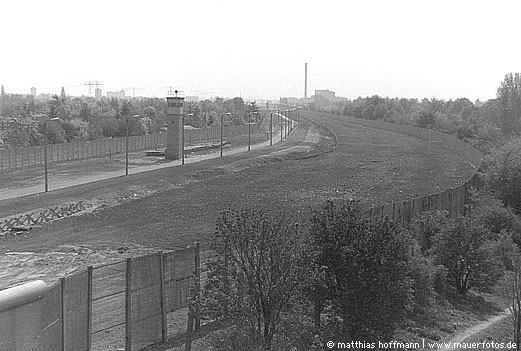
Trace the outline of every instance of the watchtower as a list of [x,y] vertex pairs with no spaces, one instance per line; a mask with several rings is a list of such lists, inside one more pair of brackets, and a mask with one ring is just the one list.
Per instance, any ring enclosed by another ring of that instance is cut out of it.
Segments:
[[167,92],[167,113],[166,117],[167,121],[167,146],[165,154],[165,158],[174,160],[182,158],[183,146],[183,113],[184,97],[178,96],[179,91],[175,90],[172,94]]

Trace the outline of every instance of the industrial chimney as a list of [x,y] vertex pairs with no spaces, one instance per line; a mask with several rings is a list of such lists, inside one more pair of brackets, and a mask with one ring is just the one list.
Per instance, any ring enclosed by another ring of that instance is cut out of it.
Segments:
[[305,63],[305,92],[304,97],[307,98],[307,63]]

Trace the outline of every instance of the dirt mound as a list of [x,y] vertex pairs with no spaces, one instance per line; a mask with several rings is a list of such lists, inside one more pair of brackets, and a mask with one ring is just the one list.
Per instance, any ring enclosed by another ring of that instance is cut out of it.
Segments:
[[305,131],[305,136],[297,141],[290,142],[283,148],[266,155],[261,155],[250,158],[237,161],[225,165],[197,171],[190,174],[191,181],[200,181],[207,180],[235,172],[238,172],[253,167],[276,163],[280,163],[289,160],[295,160],[316,157],[324,153],[331,152],[336,146],[336,137],[328,128],[312,123],[309,128]]

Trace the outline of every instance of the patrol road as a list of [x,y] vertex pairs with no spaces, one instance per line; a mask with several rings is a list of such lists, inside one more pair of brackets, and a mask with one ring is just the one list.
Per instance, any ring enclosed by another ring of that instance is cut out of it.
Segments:
[[230,206],[236,208],[251,207],[275,213],[284,213],[304,221],[310,208],[328,199],[358,197],[366,205],[375,205],[440,191],[472,175],[472,165],[442,146],[413,137],[382,130],[367,128],[345,122],[340,115],[302,113],[301,124],[287,139],[271,148],[266,148],[185,165],[181,167],[171,167],[54,191],[36,196],[0,201],[0,213],[10,206],[21,209],[27,204],[44,207],[57,202],[86,200],[92,203],[107,204],[94,212],[49,223],[30,231],[27,237],[19,236],[0,241],[0,252],[15,251],[48,251],[60,245],[89,245],[94,248],[118,247],[127,244],[135,244],[165,249],[183,246],[199,241],[204,245],[213,232],[218,214]]

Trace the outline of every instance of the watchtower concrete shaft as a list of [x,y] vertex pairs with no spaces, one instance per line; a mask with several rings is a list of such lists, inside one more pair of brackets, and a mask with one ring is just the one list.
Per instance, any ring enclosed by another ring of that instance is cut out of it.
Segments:
[[184,97],[176,97],[166,97],[167,101],[167,113],[166,117],[167,121],[167,148],[165,154],[166,159],[179,159],[182,157],[183,147],[183,133],[184,123],[183,113]]

